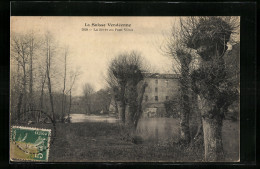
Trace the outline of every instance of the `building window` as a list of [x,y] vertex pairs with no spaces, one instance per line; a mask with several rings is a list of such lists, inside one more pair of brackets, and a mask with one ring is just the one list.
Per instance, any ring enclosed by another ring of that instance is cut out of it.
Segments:
[[169,81],[168,80],[164,81],[166,82],[166,87],[168,87]]
[[156,79],[155,82],[155,84],[158,84],[158,79]]
[[155,101],[158,101],[158,96],[155,96]]
[[156,92],[158,92],[158,88],[156,86],[155,91]]
[[169,98],[169,96],[166,96],[166,100],[170,99]]
[[148,100],[148,96],[145,96],[145,102],[149,101]]

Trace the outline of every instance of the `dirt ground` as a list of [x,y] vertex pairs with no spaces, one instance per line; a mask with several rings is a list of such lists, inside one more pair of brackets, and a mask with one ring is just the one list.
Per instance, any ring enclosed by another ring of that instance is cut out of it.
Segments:
[[[139,134],[142,136],[146,135],[144,133],[148,131],[147,137],[144,137],[144,141],[142,144],[135,144],[129,141],[123,140],[122,136],[124,133],[123,129],[117,124],[113,123],[101,123],[95,122],[63,124],[60,123],[56,124],[56,131],[51,124],[34,124],[30,126],[32,127],[48,128],[52,129],[52,141],[50,148],[49,161],[52,162],[162,162],[203,161],[203,145],[193,145],[188,147],[184,147],[176,143],[178,136],[178,120],[172,121],[164,120],[165,124],[161,125],[161,121],[158,125],[158,129],[149,127],[150,123],[148,123],[142,127],[139,126]],[[226,161],[239,161],[239,123],[225,120],[223,126],[223,144],[226,157]],[[172,136],[165,137],[166,134],[161,131],[164,129],[169,131],[172,129],[167,125],[171,125],[175,128],[172,132]],[[154,139],[156,135],[158,139]],[[157,135],[152,133],[157,132]],[[148,130],[141,130],[146,128]]]

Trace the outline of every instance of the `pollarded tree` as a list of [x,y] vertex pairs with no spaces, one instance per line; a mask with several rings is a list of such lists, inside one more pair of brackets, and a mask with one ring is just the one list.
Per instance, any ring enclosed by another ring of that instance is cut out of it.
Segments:
[[196,99],[192,99],[195,98],[191,96],[195,95],[191,89],[191,73],[194,68],[196,63],[193,61],[197,59],[194,58],[195,50],[187,47],[185,43],[186,37],[185,39],[186,33],[183,29],[182,21],[180,18],[180,22],[172,27],[171,32],[171,36],[166,37],[166,43],[161,49],[163,53],[170,57],[173,61],[173,71],[177,74],[179,74],[180,94],[179,100],[180,108],[180,142],[185,144],[189,144],[191,140],[190,127],[190,114],[194,111],[191,106],[196,104]]
[[147,85],[144,81],[141,80],[145,79],[143,77],[142,70],[144,70],[143,60],[142,59],[140,55],[136,52],[131,52],[128,57],[127,60],[127,66],[126,68],[127,72],[126,76],[127,80],[126,91],[125,90],[126,104],[126,124],[135,131],[136,128],[142,112],[142,105],[143,95],[145,91],[145,89]]
[[[193,92],[197,95],[198,101],[203,123],[205,154],[205,161],[215,161],[223,159],[223,150],[221,134],[222,122],[224,113],[232,102],[237,99],[237,85],[230,83],[230,80],[226,73],[226,68],[228,67],[227,62],[224,61],[223,56],[227,49],[227,43],[233,43],[235,33],[239,27],[237,17],[186,17],[180,19],[179,28],[174,27],[172,31],[172,35],[169,39],[166,49],[169,55],[173,57],[176,63],[175,68],[177,67],[177,72],[182,74],[180,82],[185,82],[189,85],[191,80],[192,92],[192,99],[195,98]],[[184,76],[182,69],[190,69],[185,72],[189,72],[188,76]],[[189,121],[185,119],[189,116],[181,116],[187,123]]]
[[109,63],[108,74],[108,76],[106,80],[111,89],[112,89],[115,101],[116,101],[117,109],[119,116],[120,121],[124,123],[125,123],[125,108],[126,104],[125,97],[125,90],[127,82],[126,73],[127,75],[127,68],[126,70],[127,64],[127,53],[124,53],[119,55]]
[[129,53],[125,53],[121,54],[110,62],[107,81],[110,86],[113,90],[115,101],[116,99],[119,115],[120,120],[124,123],[131,126],[130,128],[136,129],[137,124],[140,117],[142,108],[141,109],[142,98],[145,90],[146,84],[145,82],[141,82],[143,79],[142,70],[145,70],[144,65],[141,56],[136,52]]
[[229,105],[231,105],[238,95],[237,89],[232,86],[228,81],[225,65],[223,57],[227,49],[227,44],[230,39],[230,37],[236,26],[227,21],[224,20],[220,17],[201,17],[193,27],[187,40],[187,47],[197,50],[200,57],[199,69],[193,71],[191,78],[193,83],[193,90],[198,94],[202,118],[204,135],[205,157],[205,161],[218,161],[224,159],[222,140],[222,126],[224,115]]

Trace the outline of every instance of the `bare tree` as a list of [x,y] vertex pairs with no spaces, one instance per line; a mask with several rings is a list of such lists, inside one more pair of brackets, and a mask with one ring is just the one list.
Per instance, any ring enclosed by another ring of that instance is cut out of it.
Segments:
[[[14,34],[11,39],[11,48],[12,56],[15,60],[17,63],[17,73],[21,72],[20,71],[20,67],[22,67],[22,84],[20,88],[19,86],[20,91],[19,92],[17,108],[17,114],[18,122],[22,121],[21,120],[21,109],[23,106],[23,112],[24,110],[23,116],[24,115],[27,103],[25,98],[27,93],[26,89],[27,85],[27,71],[26,71],[28,64],[28,57],[29,53],[28,51],[29,47],[27,38],[23,35]],[[18,82],[19,83],[20,83],[19,79]],[[20,77],[18,76],[17,76],[18,78]]]
[[64,54],[64,72],[63,83],[62,98],[62,103],[61,118],[62,122],[64,122],[64,118],[65,104],[65,99],[66,95],[65,97],[66,84],[67,68],[67,58],[68,50],[66,47]]
[[200,18],[196,26],[192,31],[191,36],[192,37],[188,42],[188,46],[197,50],[201,58],[200,68],[193,72],[192,76],[194,91],[198,94],[200,102],[201,112],[203,125],[205,152],[205,159],[208,161],[215,161],[222,160],[224,157],[222,141],[222,123],[224,116],[224,114],[227,110],[228,106],[234,102],[238,94],[237,90],[229,83],[223,57],[227,49],[227,42],[229,42],[230,37],[237,25],[233,25],[229,19],[229,22],[218,17],[208,17],[204,18]]
[[28,42],[29,50],[28,48],[29,56],[29,99],[29,111],[30,113],[34,113],[33,115],[37,122],[38,122],[39,118],[38,117],[40,116],[36,114],[39,112],[30,111],[34,109],[35,109],[36,104],[35,106],[34,88],[34,75],[36,72],[34,71],[35,65],[36,57],[39,52],[41,44],[41,40],[39,36],[32,30],[30,30],[26,35]]
[[[40,110],[44,110],[43,109],[43,101],[44,93],[44,89],[46,78],[46,73],[44,73],[43,77],[42,75],[41,83],[41,87],[40,102]],[[41,111],[40,111],[38,115],[37,122],[39,122],[41,117]]]
[[[138,84],[143,80],[143,76],[142,72],[143,68],[143,61],[140,54],[136,52],[131,52],[128,57],[127,60],[126,75],[127,79],[127,83],[125,95],[126,99],[126,124],[128,125],[135,130],[137,126],[137,123],[139,119],[142,112],[141,104],[143,99],[142,98],[147,84],[144,81],[142,84],[139,91],[138,90]],[[140,92],[142,93],[137,93]]]
[[51,75],[51,66],[53,54],[53,50],[54,46],[53,47],[52,40],[53,40],[51,35],[48,31],[45,35],[45,41],[46,49],[45,47],[46,57],[46,73],[48,88],[50,101],[52,117],[52,121],[55,123],[56,122],[55,117],[54,105],[53,98],[52,90]]
[[108,72],[107,82],[111,88],[113,92],[116,103],[120,121],[122,121],[124,124],[125,122],[125,110],[126,106],[125,95],[125,90],[127,82],[127,78],[126,76],[127,72],[126,68],[127,64],[127,53],[123,53],[123,54],[118,55],[118,57],[112,60],[109,65]]
[[161,48],[162,52],[168,56],[173,59],[173,71],[177,74],[179,74],[180,91],[180,95],[179,102],[181,110],[180,113],[180,142],[186,144],[190,143],[191,139],[190,130],[189,126],[190,116],[193,110],[192,109],[192,104],[196,104],[196,100],[192,99],[193,92],[191,89],[191,72],[194,68],[195,65],[194,62],[196,59],[193,54],[195,50],[187,48],[185,45],[184,40],[186,39],[183,37],[187,35],[186,29],[184,30],[182,22],[183,22],[181,18],[179,24],[175,24],[179,26],[180,27],[173,26],[171,30],[171,35],[170,37],[166,37],[166,45],[162,46]]
[[91,113],[92,110],[91,109],[92,99],[91,101],[91,96],[94,92],[95,91],[93,86],[91,84],[87,83],[83,86],[83,91],[84,95],[83,99],[85,106],[86,109],[86,113]]
[[117,103],[120,120],[127,125],[131,130],[135,131],[137,124],[142,112],[142,103],[144,91],[147,84],[145,82],[141,82],[143,79],[142,71],[144,71],[145,67],[142,59],[140,54],[134,51],[133,52],[120,54],[119,56],[112,60],[109,66],[108,75],[108,82],[111,88],[113,89],[114,97]]
[[222,140],[222,123],[224,116],[224,112],[226,112],[228,107],[237,97],[238,92],[228,81],[225,63],[223,57],[227,49],[227,44],[230,40],[231,35],[237,27],[236,21],[229,17],[228,18],[220,17],[201,17],[196,20],[192,18],[189,22],[183,23],[183,29],[185,41],[184,41],[188,48],[195,49],[200,59],[199,68],[193,71],[191,75],[193,91],[198,95],[203,125],[204,136],[205,156],[205,161],[218,161],[224,159]]
[[205,158],[206,161],[217,161],[224,158],[223,154],[222,137],[221,131],[224,112],[227,111],[227,107],[237,98],[237,89],[228,82],[228,78],[226,75],[226,67],[223,56],[227,49],[227,43],[233,44],[234,38],[230,38],[237,32],[235,30],[239,29],[239,25],[236,17],[186,17],[180,19],[179,29],[175,29],[172,31],[173,35],[169,38],[169,42],[166,47],[169,53],[175,60],[177,64],[177,69],[181,72],[181,68],[187,64],[186,68],[189,62],[181,64],[181,60],[177,52],[180,48],[183,54],[184,59],[189,61],[191,56],[191,61],[189,65],[189,78],[191,81],[192,91],[198,95],[198,101],[202,119],[204,136]]
[[68,118],[68,122],[70,123],[71,105],[72,107],[72,91],[76,81],[76,78],[81,74],[77,71],[75,72],[71,72],[70,79],[70,86],[67,92],[66,91],[66,96],[69,92],[69,103]]

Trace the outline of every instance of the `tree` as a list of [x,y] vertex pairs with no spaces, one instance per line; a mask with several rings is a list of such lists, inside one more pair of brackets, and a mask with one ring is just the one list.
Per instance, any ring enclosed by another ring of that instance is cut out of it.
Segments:
[[190,79],[191,72],[194,68],[195,64],[193,60],[194,60],[192,53],[194,53],[194,50],[187,48],[185,44],[185,40],[184,36],[185,34],[183,28],[182,20],[180,20],[180,27],[173,26],[171,30],[171,36],[166,38],[166,45],[161,48],[161,49],[165,55],[170,56],[173,60],[173,71],[177,74],[179,74],[180,94],[179,105],[180,103],[180,142],[185,144],[189,144],[191,140],[190,127],[189,128],[190,124],[189,122],[190,120],[190,116],[193,110],[192,108],[192,104],[196,104],[196,100],[193,99],[193,92],[191,89],[191,77]]
[[[176,60],[178,71],[182,73],[181,84],[184,79],[187,84],[191,84],[191,88],[193,92],[190,98],[197,98],[203,125],[205,157],[205,161],[217,161],[223,159],[222,132],[221,134],[223,116],[229,106],[237,97],[237,84],[236,87],[229,82],[226,70],[227,65],[223,58],[224,54],[227,49],[227,43],[233,43],[235,31],[239,28],[239,25],[236,17],[186,17],[180,19],[179,25],[179,29],[173,29],[171,39],[170,37],[166,47],[167,51]],[[189,68],[189,74],[184,78],[183,73],[184,67]],[[198,97],[194,97],[194,92]]]
[[126,125],[127,125],[135,130],[136,128],[142,112],[142,107],[143,95],[145,91],[145,89],[147,85],[144,81],[141,80],[145,79],[143,77],[142,71],[144,70],[143,63],[141,56],[141,55],[136,52],[131,52],[128,57],[127,60],[126,73],[126,77],[127,83],[125,92],[126,102],[126,111],[125,109]]
[[54,47],[52,43],[52,39],[53,40],[51,35],[48,31],[45,35],[45,41],[46,49],[45,47],[46,57],[46,73],[48,89],[50,101],[52,117],[53,124],[54,123],[56,122],[55,117],[54,105],[52,89],[51,76],[51,66],[53,54]]
[[62,122],[64,122],[64,118],[65,104],[65,97],[66,97],[65,95],[66,85],[67,69],[67,58],[68,50],[66,47],[64,54],[64,72],[63,83],[62,98],[62,103],[61,118]]
[[117,103],[120,120],[127,125],[131,129],[135,130],[136,128],[142,112],[142,105],[143,95],[145,90],[146,84],[143,80],[142,72],[146,69],[144,65],[142,60],[141,55],[134,51],[133,52],[120,54],[119,56],[112,60],[109,66],[108,73],[108,83],[113,90],[114,97]]
[[117,107],[117,109],[120,121],[123,123],[125,123],[125,110],[126,106],[125,94],[125,90],[127,82],[127,76],[126,78],[127,71],[126,66],[127,68],[127,53],[123,53],[123,54],[118,55],[118,57],[112,60],[109,65],[108,72],[107,82],[111,88],[113,92]]
[[41,44],[41,40],[39,36],[33,31],[35,30],[30,30],[26,35],[28,41],[29,63],[29,94],[28,98],[29,102],[29,112],[34,114],[32,114],[38,123],[39,118],[39,114],[40,113],[32,111],[35,109],[36,105],[34,93],[34,84],[36,75],[35,77],[35,62],[37,61],[36,57],[40,50],[39,51]]
[[68,121],[70,124],[70,118],[72,103],[72,91],[75,84],[76,78],[81,74],[77,71],[75,72],[71,72],[70,75],[70,87],[68,91],[67,90],[67,94],[69,91],[69,104],[68,117]]
[[190,73],[189,66],[191,62],[191,55],[184,53],[183,50],[177,50],[177,56],[180,62],[181,66],[181,75],[179,78],[180,85],[181,91],[181,101],[182,111],[180,114],[180,118],[181,134],[181,138],[184,143],[189,143],[191,138],[190,134],[189,123],[189,118],[191,110],[191,100],[190,102],[191,91],[190,86],[191,88],[191,83],[189,73]]
[[109,88],[105,88],[107,89],[102,89],[98,91],[92,95],[93,103],[92,101],[93,105],[92,103],[93,111],[95,112],[99,112],[103,111],[104,114],[107,114],[109,111],[109,107],[111,99],[111,93]]
[[237,90],[228,82],[225,65],[223,57],[227,49],[227,44],[229,41],[232,33],[237,26],[226,20],[220,17],[202,17],[197,20],[197,23],[192,26],[189,37],[186,42],[188,48],[196,49],[200,57],[199,69],[193,71],[191,77],[193,85],[193,91],[198,95],[202,118],[204,135],[205,157],[205,161],[218,161],[224,159],[222,140],[222,126],[224,114],[227,110],[228,106],[235,100],[238,94]]
[[[45,115],[52,118],[49,119],[55,123],[57,117],[61,117],[62,121],[66,108],[66,98],[70,97],[69,114],[70,110],[72,97],[71,98],[72,89],[76,80],[77,72],[72,74],[70,78],[67,77],[68,71],[70,71],[68,53],[68,47],[65,48],[65,54],[62,54],[56,41],[56,40],[50,32],[46,32],[45,34],[38,36],[32,29],[31,31],[20,33],[12,32],[11,35],[11,75],[11,98],[12,120],[19,122],[23,121],[28,122],[29,120],[33,122],[39,122],[42,118],[42,112],[49,113]],[[59,55],[61,55],[64,61],[64,66],[60,67],[57,63],[61,60],[57,60]],[[45,95],[46,91],[48,94],[48,99]]]
[[[12,57],[17,63],[17,74],[20,74],[20,67],[22,67],[22,76],[21,74],[22,80],[18,79],[17,84],[18,82],[18,94],[19,92],[17,107],[17,119],[19,123],[21,120],[21,110],[23,106],[23,115],[25,116],[26,105],[27,103],[25,97],[26,99],[27,89],[26,91],[27,83],[27,71],[26,71],[28,64],[28,57],[29,53],[28,48],[29,50],[28,40],[26,36],[22,35],[15,34],[12,36],[11,47]],[[16,77],[19,78],[19,76]]]
[[88,114],[92,112],[91,107],[92,102],[91,97],[91,96],[94,92],[95,91],[93,86],[91,84],[87,83],[83,86],[83,92],[84,94],[83,99],[85,106],[86,113],[88,113]]

